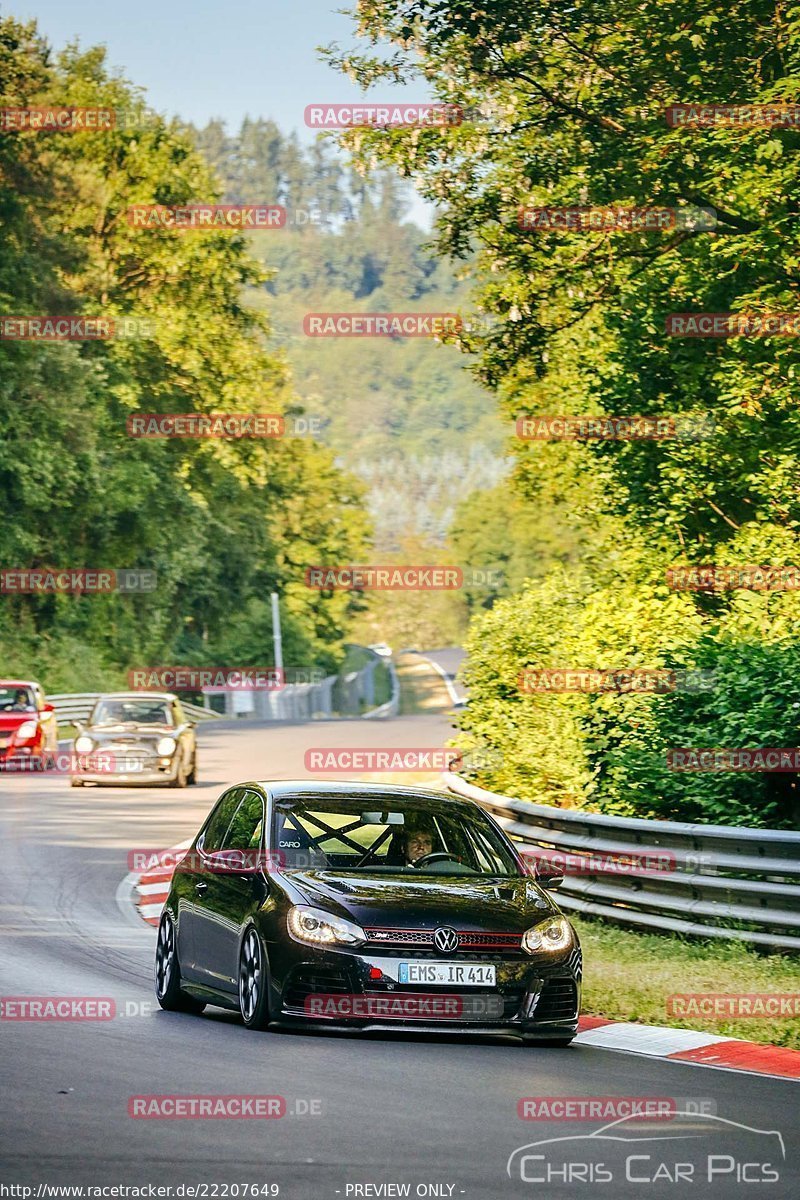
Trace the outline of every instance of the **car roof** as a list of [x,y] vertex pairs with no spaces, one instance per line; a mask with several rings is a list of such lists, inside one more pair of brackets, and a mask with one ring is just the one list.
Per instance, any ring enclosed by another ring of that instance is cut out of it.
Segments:
[[4,679],[0,679],[0,687],[38,687],[42,686],[35,681],[28,680]]
[[97,701],[111,699],[153,699],[168,700],[172,701],[177,700],[177,696],[173,693],[165,692],[150,692],[136,691],[103,693],[98,696]]
[[343,780],[319,780],[300,779],[296,780],[276,780],[244,781],[240,784],[231,786],[256,786],[271,795],[273,799],[294,798],[313,799],[317,797],[346,795],[353,798],[388,798],[428,800],[439,804],[444,803],[463,804],[479,807],[470,799],[432,788],[401,784]]

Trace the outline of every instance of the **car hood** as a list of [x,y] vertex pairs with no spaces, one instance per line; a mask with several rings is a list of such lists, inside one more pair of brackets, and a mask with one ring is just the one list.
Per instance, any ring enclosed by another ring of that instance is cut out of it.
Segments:
[[26,713],[24,712],[6,712],[0,713],[0,731],[8,731],[16,729],[26,721],[34,720],[38,723],[39,719],[39,714],[34,711]]
[[415,879],[403,873],[366,875],[323,870],[307,870],[288,873],[283,877],[294,902],[318,905],[336,914],[351,918],[362,926],[388,928],[432,928],[447,923],[457,929],[522,932],[532,924],[559,910],[542,889],[529,877],[507,878],[426,876]]

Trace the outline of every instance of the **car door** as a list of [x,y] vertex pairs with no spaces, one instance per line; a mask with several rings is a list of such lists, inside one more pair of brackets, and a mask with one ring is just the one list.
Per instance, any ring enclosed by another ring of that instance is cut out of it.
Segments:
[[236,992],[238,985],[238,963],[240,932],[247,918],[257,911],[265,897],[265,885],[263,873],[264,817],[264,797],[254,789],[245,789],[220,848],[205,857],[203,880],[208,884],[197,907],[194,930],[197,966],[205,969],[207,985],[229,992]]
[[208,983],[208,970],[202,959],[202,946],[196,935],[196,924],[203,919],[206,897],[213,879],[212,873],[206,866],[207,857],[221,848],[233,817],[241,801],[244,791],[240,786],[223,793],[198,836],[195,845],[175,871],[174,886],[177,894],[178,914],[178,953],[182,975],[188,980]]

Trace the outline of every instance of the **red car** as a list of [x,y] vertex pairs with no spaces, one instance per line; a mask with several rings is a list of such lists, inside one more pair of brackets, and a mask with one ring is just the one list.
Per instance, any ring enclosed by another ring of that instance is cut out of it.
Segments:
[[34,681],[0,680],[0,769],[6,764],[24,765],[26,760],[42,766],[46,753],[56,753],[58,748],[57,720],[53,706],[47,703],[41,686]]

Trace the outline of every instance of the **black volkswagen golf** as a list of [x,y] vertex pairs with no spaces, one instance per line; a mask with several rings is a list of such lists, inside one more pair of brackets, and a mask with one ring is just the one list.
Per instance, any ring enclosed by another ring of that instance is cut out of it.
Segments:
[[261,1030],[271,1024],[371,1030],[396,1028],[514,1034],[528,1042],[567,1045],[577,1033],[582,964],[577,934],[545,889],[559,884],[560,876],[533,877],[511,841],[487,813],[470,800],[418,788],[360,783],[282,781],[242,783],[224,792],[174,874],[159,927],[155,969],[156,995],[163,1009],[200,1013],[208,1003],[239,1011],[247,1027]]

